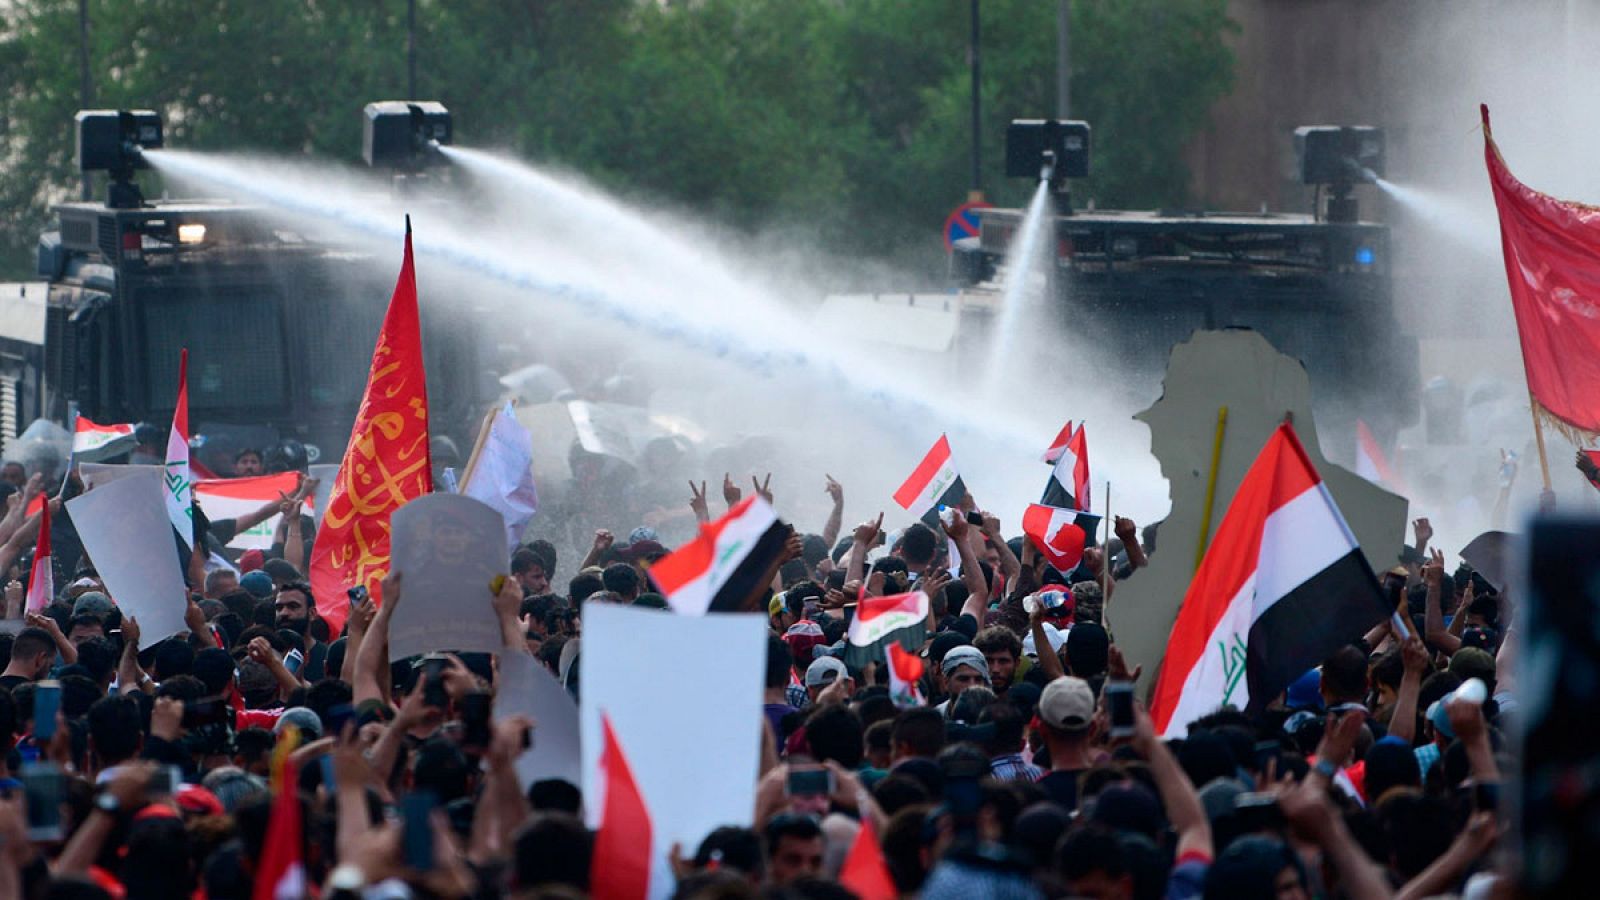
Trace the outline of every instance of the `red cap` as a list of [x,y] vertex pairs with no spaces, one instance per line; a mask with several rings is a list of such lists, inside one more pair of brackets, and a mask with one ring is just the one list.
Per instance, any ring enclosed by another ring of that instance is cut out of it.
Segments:
[[175,798],[178,806],[183,812],[201,815],[225,815],[226,811],[221,802],[214,793],[200,785],[185,785],[177,793]]

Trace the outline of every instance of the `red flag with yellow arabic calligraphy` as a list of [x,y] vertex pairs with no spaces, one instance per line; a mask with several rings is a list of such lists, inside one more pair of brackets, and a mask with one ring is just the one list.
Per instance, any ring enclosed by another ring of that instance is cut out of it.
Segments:
[[348,615],[347,589],[362,584],[378,600],[380,580],[388,573],[390,558],[390,516],[400,505],[432,491],[428,409],[410,224],[408,216],[402,268],[375,346],[366,390],[316,538],[311,561],[310,579],[319,615],[327,621],[331,633],[337,634]]

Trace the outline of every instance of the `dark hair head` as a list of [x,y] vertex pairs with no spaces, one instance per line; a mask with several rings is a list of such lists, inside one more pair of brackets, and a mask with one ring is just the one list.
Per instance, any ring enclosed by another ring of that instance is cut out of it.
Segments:
[[125,855],[119,872],[129,900],[139,900],[143,898],[184,897],[193,893],[196,883],[189,835],[181,818],[158,817],[134,821],[128,831]]
[[204,684],[206,693],[212,695],[221,694],[233,680],[235,663],[231,655],[225,650],[215,647],[208,647],[198,652],[195,656],[191,672]]
[[593,842],[592,835],[576,817],[562,813],[535,814],[522,827],[514,839],[513,872],[515,890],[527,891],[540,886],[563,886],[579,892],[588,892]]
[[1448,850],[1456,830],[1449,805],[1441,798],[1424,796],[1415,791],[1400,791],[1382,800],[1376,807],[1376,814],[1387,840],[1392,867],[1402,880],[1408,881],[1414,878]]
[[[264,561],[262,569],[281,590],[295,583],[303,583],[304,576],[296,566],[282,558],[274,557]],[[309,586],[305,586],[306,596],[310,598]]]
[[934,532],[926,525],[919,522],[909,525],[901,537],[900,544],[901,555],[908,564],[926,565],[932,562],[937,550],[937,541]]
[[1022,655],[1022,642],[1012,630],[1004,626],[995,625],[983,629],[972,639],[972,644],[985,655],[1005,651],[1009,651],[1013,657],[1019,659]]
[[892,745],[896,747],[905,746],[908,755],[914,757],[935,758],[943,748],[945,741],[945,722],[939,711],[926,707],[919,707],[904,711],[895,720],[891,737]]
[[1397,689],[1404,674],[1404,666],[1400,651],[1397,648],[1382,654],[1372,666],[1371,673],[1372,680],[1375,684]]
[[872,790],[873,797],[886,816],[892,816],[900,810],[911,806],[929,803],[934,799],[923,782],[908,775],[892,773],[877,783]]
[[160,682],[178,675],[186,675],[192,673],[195,660],[195,652],[185,639],[179,638],[170,638],[161,642],[156,648],[154,659],[155,678]]
[[1107,828],[1096,826],[1078,828],[1067,834],[1056,851],[1056,865],[1059,873],[1069,884],[1097,872],[1114,879],[1127,876],[1129,872],[1121,844],[1115,832]]
[[816,711],[805,721],[806,738],[814,756],[820,761],[834,760],[849,771],[859,767],[864,754],[863,728],[860,720],[854,712],[841,705],[829,705]]
[[793,658],[787,643],[779,636],[769,633],[767,644],[766,665],[764,686],[769,689],[781,688],[787,685],[789,678],[789,671],[793,664]]
[[1323,661],[1322,667],[1321,684],[1323,694],[1331,703],[1350,702],[1363,702],[1368,688],[1366,654],[1359,648],[1352,645],[1345,645],[1337,650]]
[[31,661],[40,655],[48,653],[53,656],[56,651],[55,641],[48,631],[36,627],[28,627],[17,633],[11,646],[11,659],[16,660]]
[[317,714],[323,725],[324,734],[330,734],[331,714],[338,707],[351,704],[353,697],[352,687],[336,677],[326,677],[311,686],[306,694],[305,705]]
[[629,563],[614,563],[603,569],[602,582],[606,590],[615,593],[624,598],[628,598],[637,594],[640,586],[640,577],[637,570]]
[[138,753],[143,726],[141,712],[137,702],[126,696],[112,696],[96,701],[90,708],[87,715],[90,738],[102,769],[126,761]]
[[253,617],[254,610],[258,602],[257,598],[247,590],[240,588],[222,595],[219,599],[226,609],[243,620],[248,620]]
[[239,730],[235,736],[235,747],[242,760],[248,764],[263,758],[270,754],[275,745],[275,736],[271,731],[257,727],[250,727]]
[[551,541],[544,539],[537,539],[527,543],[526,548],[537,554],[543,559],[547,576],[554,577],[558,558],[556,548]]
[[1466,611],[1466,615],[1481,617],[1489,626],[1498,626],[1499,605],[1497,596],[1493,595],[1484,596],[1475,596]]
[[1110,642],[1108,634],[1102,626],[1093,622],[1080,621],[1069,630],[1065,647],[1070,674],[1085,679],[1104,674],[1108,668]]
[[530,785],[527,796],[530,808],[535,812],[551,812],[579,816],[582,806],[582,794],[580,789],[569,781],[557,778],[537,780]]
[[702,841],[694,855],[694,865],[702,870],[716,858],[719,868],[727,867],[757,880],[764,875],[764,860],[760,836],[750,828],[739,826],[723,826],[713,830]]
[[431,791],[443,805],[469,795],[471,772],[467,758],[454,742],[435,737],[423,742],[416,752],[413,773],[413,789],[419,791]]
[[1295,852],[1280,839],[1258,835],[1249,835],[1234,840],[1217,858],[1205,876],[1204,900],[1268,900],[1277,896],[1277,878],[1287,868],[1294,868],[1302,886],[1306,886],[1306,874]]
[[793,838],[801,840],[819,839],[823,834],[817,821],[813,817],[784,813],[776,816],[769,820],[764,831],[766,846],[769,855],[775,852],[784,838]]
[[593,594],[607,589],[601,575],[580,572],[569,581],[569,601],[574,607],[578,607]]
[[1365,787],[1367,797],[1376,803],[1392,788],[1419,788],[1421,784],[1421,773],[1417,759],[1409,745],[1397,739],[1390,738],[1376,742],[1365,756]]
[[59,678],[61,685],[61,711],[68,720],[83,717],[96,701],[105,696],[99,684],[87,675],[76,673],[68,674],[64,672]]
[[979,724],[989,724],[993,726],[992,733],[987,740],[985,749],[992,756],[1018,752],[1022,747],[1025,733],[1029,720],[1009,700],[1001,699],[988,705],[980,714],[978,720]]
[[512,555],[510,561],[510,570],[512,575],[518,575],[528,572],[537,567],[548,576],[549,572],[542,557],[531,549],[521,548]]
[[116,668],[118,652],[107,637],[95,637],[84,641],[78,647],[78,664],[83,666],[90,678],[102,683]]

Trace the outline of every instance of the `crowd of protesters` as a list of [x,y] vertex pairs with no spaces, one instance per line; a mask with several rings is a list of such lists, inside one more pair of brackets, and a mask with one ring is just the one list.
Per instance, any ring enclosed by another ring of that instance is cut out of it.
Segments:
[[[1106,687],[1139,678],[1142,661],[1125,659],[1106,624],[1118,583],[1137,577],[1154,549],[1154,531],[1117,518],[1106,551],[1088,550],[1078,571],[1060,573],[977,504],[936,530],[919,523],[886,535],[881,516],[842,534],[844,487],[826,480],[834,511],[819,533],[796,534],[776,575],[747,605],[768,615],[761,774],[753,814],[670,854],[678,897],[851,897],[838,878],[860,829],[869,822],[898,894],[929,897],[1255,898],[1485,895],[1500,868],[1497,805],[1507,720],[1518,708],[1509,666],[1516,638],[1512,600],[1465,566],[1450,572],[1424,518],[1398,560],[1413,627],[1383,623],[1306,674],[1258,715],[1224,707],[1192,724],[1181,739],[1160,740],[1142,706],[1113,728]],[[0,897],[252,898],[272,810],[274,758],[293,771],[303,809],[306,894],[327,897],[575,897],[589,894],[592,843],[579,786],[555,780],[520,786],[512,763],[539,724],[498,717],[486,734],[466,721],[496,689],[497,665],[484,653],[388,663],[388,615],[407,598],[398,578],[384,581],[381,608],[363,600],[341,633],[330,633],[305,578],[311,521],[298,514],[311,485],[261,513],[286,512],[272,550],[227,554],[237,570],[191,565],[186,635],[141,645],[137,620],[122,616],[88,558],[73,549],[71,516],[53,499],[57,600],[25,616],[21,604],[39,517],[23,513],[44,482],[7,466],[0,549],[10,633],[0,635],[0,837]],[[646,570],[670,550],[650,527],[618,521],[574,564],[542,540],[516,548],[494,603],[509,653],[531,653],[573,693],[586,604],[665,607]],[[923,589],[933,601],[916,703],[891,694],[884,664],[847,664],[843,637],[857,596]],[[64,774],[59,835],[33,834],[22,779],[43,767]],[[432,798],[430,859],[416,859],[398,812],[413,795]],[[696,698],[673,696],[669,673],[641,681],[693,727]],[[56,722],[42,726],[35,716],[42,683],[60,686]],[[703,483],[684,500],[696,519],[714,518]],[[218,545],[252,522],[210,522]],[[731,505],[741,493],[730,476],[723,497]]]

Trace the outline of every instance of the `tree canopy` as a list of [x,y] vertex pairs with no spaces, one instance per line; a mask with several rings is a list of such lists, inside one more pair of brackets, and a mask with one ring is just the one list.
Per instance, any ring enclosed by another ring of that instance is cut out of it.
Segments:
[[[442,101],[454,114],[457,142],[562,164],[632,197],[701,213],[733,228],[796,227],[815,230],[828,247],[861,256],[938,258],[940,223],[969,188],[968,2],[961,0],[724,0],[417,0],[419,95]],[[360,107],[369,100],[402,98],[407,88],[406,0],[278,0],[250,4],[234,0],[89,0],[92,103],[97,108],[155,108],[164,115],[169,146],[302,154],[354,161],[360,151]],[[1077,192],[1105,206],[1181,205],[1188,197],[1181,150],[1233,79],[1226,0],[1073,0],[1073,113],[1094,125],[1093,173]],[[28,277],[36,234],[49,220],[49,205],[75,196],[72,117],[79,104],[78,5],[74,0],[16,0],[0,6],[0,205],[0,276]],[[1055,4],[1031,0],[983,0],[983,187],[994,202],[1018,203],[1030,188],[1003,179],[1003,126],[1013,118],[1051,115],[1055,104]]]

